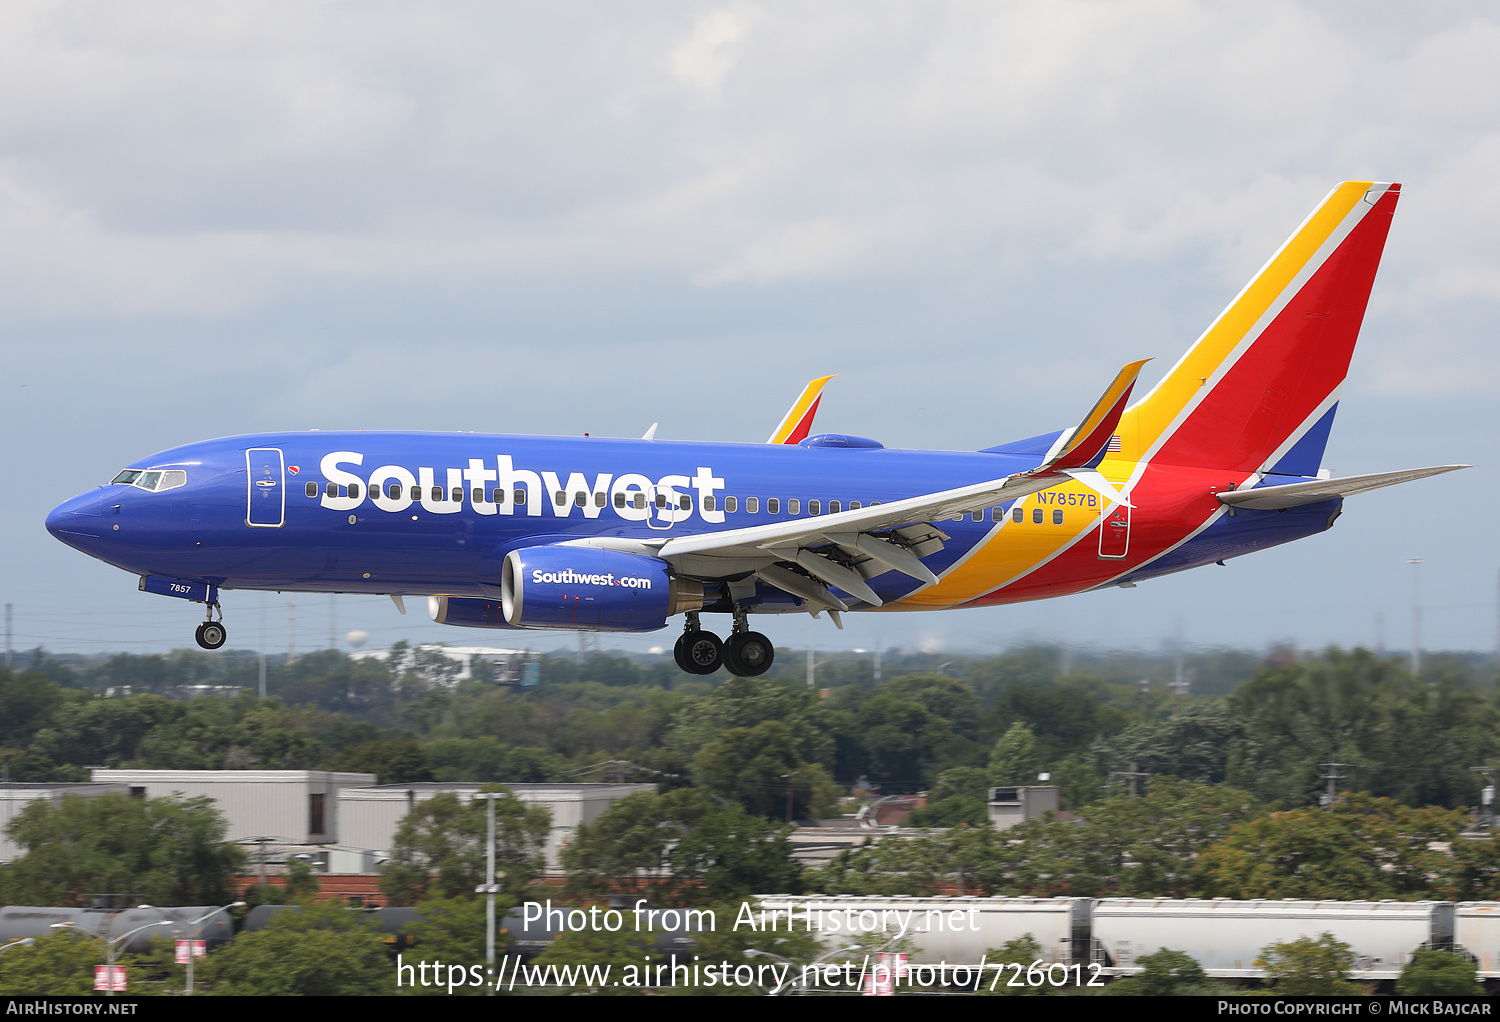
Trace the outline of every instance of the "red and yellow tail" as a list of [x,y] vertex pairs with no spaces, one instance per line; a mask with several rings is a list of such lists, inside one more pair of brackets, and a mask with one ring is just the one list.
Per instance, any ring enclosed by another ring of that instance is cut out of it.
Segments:
[[1339,184],[1153,390],[1121,417],[1118,456],[1123,461],[1215,468],[1246,474],[1272,469],[1306,436],[1296,458],[1300,474],[1315,474],[1341,385],[1345,378],[1399,194],[1399,184],[1357,181]]

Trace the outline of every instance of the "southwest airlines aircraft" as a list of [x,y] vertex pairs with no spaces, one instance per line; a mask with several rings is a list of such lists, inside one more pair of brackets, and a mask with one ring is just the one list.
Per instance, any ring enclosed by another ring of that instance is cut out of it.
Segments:
[[[932,610],[1036,600],[1136,582],[1318,534],[1334,524],[1346,496],[1458,468],[1453,465],[1333,479],[1319,467],[1397,200],[1400,185],[1365,181],[1339,184],[1151,392],[1129,405],[1141,361],[1124,367],[1078,426],[971,453],[894,450],[859,436],[808,433],[824,379],[813,381],[767,445],[688,442],[622,439],[363,431],[264,434],[206,441],[154,454],[52,511],[45,525],[63,542],[140,577],[140,590],[206,604],[196,641],[209,650],[225,644],[221,590],[389,594],[404,613],[403,596],[425,595],[434,621],[467,627],[650,632],[685,614],[676,660],[688,673],[758,675],[772,664],[773,644],[748,624],[750,614],[827,611],[837,625],[848,610]],[[727,614],[733,623],[727,642],[700,626],[702,613]]]

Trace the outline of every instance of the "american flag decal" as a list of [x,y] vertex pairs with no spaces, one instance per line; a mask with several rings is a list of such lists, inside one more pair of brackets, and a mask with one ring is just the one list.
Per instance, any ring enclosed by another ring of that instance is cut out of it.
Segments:
[[1107,451],[1110,453],[1117,453],[1121,451],[1122,447],[1121,437],[1117,434],[1112,436],[1107,445]]

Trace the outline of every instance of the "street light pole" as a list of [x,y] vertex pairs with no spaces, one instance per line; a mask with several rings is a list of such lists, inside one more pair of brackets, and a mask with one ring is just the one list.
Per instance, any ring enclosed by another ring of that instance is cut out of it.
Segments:
[[189,925],[193,927],[188,943],[188,948],[186,978],[186,995],[192,996],[194,988],[194,962],[196,949],[195,945],[201,933],[204,923],[215,915],[233,908],[245,907],[247,903],[243,901],[239,901],[216,908]]
[[506,792],[479,792],[473,797],[486,800],[487,808],[486,882],[476,888],[476,893],[486,894],[486,961],[490,976],[494,974],[495,955],[496,907],[495,898],[501,887],[496,882],[495,857],[495,799],[507,797]]
[[[144,924],[116,937],[101,936],[89,930],[80,928],[72,921],[50,924],[50,929],[81,933],[103,942],[106,950],[106,995],[114,997],[114,967],[116,946],[143,930],[160,925],[160,920]],[[136,906],[143,909],[154,909],[149,905]]]

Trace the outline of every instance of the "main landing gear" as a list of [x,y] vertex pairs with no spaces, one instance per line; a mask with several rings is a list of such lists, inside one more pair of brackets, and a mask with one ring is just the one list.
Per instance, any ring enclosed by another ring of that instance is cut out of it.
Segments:
[[733,675],[741,677],[759,676],[769,669],[774,659],[774,648],[767,636],[748,630],[744,612],[735,612],[734,633],[723,643],[716,635],[701,628],[698,613],[688,613],[684,632],[674,647],[674,660],[685,673],[708,676],[723,666]]
[[[222,622],[222,610],[218,602],[207,604],[208,619],[199,625],[195,632],[195,639],[199,647],[210,650],[215,650],[221,648],[227,640],[227,632]],[[215,621],[212,616],[217,609],[219,616],[219,620]]]

